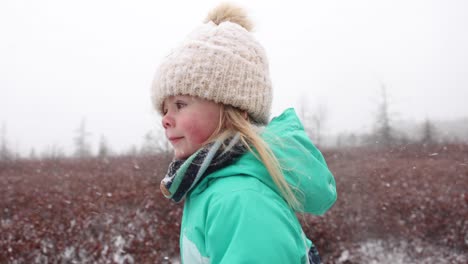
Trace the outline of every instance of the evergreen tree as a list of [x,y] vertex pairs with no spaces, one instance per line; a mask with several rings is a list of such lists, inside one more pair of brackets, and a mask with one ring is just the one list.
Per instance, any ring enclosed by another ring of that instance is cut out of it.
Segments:
[[426,119],[423,125],[422,137],[421,142],[424,144],[433,144],[435,141],[435,130],[434,126],[430,120],[426,118]]
[[81,123],[79,127],[76,131],[76,137],[74,138],[75,146],[75,156],[79,158],[82,158],[91,156],[91,149],[87,138],[91,135],[90,133],[86,131],[86,124],[85,119],[82,119]]
[[4,122],[2,125],[1,133],[1,137],[0,156],[0,160],[4,160],[3,161],[12,159],[12,154],[10,150],[9,149],[7,140],[6,135],[6,126]]
[[375,133],[376,141],[380,144],[385,145],[389,145],[394,144],[395,140],[393,136],[393,130],[391,126],[391,122],[389,114],[389,106],[388,99],[386,91],[386,88],[383,84],[381,87],[381,101],[378,108],[376,123],[376,129]]

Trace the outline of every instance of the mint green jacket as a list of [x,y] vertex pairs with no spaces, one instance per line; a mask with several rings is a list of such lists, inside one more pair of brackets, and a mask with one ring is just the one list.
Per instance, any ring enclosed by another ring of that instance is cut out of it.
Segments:
[[[252,153],[248,152],[242,156],[234,163],[208,175],[187,195],[184,207],[180,239],[182,264],[200,263],[231,264],[249,263],[262,264],[308,263],[307,254],[311,243],[305,236],[294,211],[287,204],[264,166]],[[288,109],[281,115],[273,119],[262,132],[262,136],[267,142],[281,164],[286,180],[296,189],[303,208],[299,211],[318,215],[322,215],[333,205],[337,198],[335,181],[322,155],[309,139],[293,109]]]

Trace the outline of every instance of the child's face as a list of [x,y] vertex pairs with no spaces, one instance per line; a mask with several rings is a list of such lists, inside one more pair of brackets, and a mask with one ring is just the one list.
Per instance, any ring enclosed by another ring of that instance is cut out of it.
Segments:
[[172,145],[175,152],[175,158],[180,159],[186,158],[202,147],[218,127],[220,115],[220,105],[213,102],[196,97],[179,95],[166,98],[163,104],[163,113],[162,124],[165,129],[165,135]]

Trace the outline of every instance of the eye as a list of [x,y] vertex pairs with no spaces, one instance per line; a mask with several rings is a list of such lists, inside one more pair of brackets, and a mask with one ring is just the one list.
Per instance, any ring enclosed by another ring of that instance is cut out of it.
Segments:
[[187,105],[185,102],[177,101],[176,103],[175,101],[176,108],[179,110],[183,108]]

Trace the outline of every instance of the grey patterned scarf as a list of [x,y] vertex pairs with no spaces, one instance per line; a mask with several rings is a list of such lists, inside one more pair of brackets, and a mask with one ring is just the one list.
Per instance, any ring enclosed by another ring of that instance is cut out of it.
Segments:
[[176,202],[179,202],[184,199],[187,193],[191,190],[207,175],[227,165],[232,163],[247,150],[240,140],[240,133],[238,132],[234,136],[224,140],[219,139],[205,146],[197,151],[185,160],[174,160],[169,166],[168,171],[165,177],[161,182],[160,188],[165,197],[171,199]]

